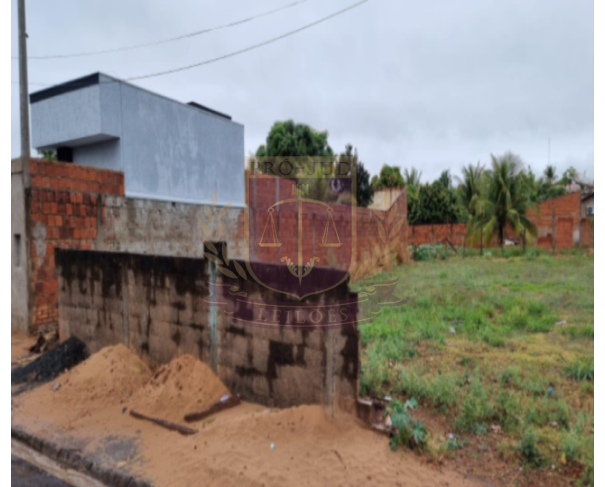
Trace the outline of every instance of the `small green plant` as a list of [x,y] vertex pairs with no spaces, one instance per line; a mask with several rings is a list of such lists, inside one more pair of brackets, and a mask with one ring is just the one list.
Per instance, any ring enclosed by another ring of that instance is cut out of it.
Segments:
[[567,366],[564,371],[566,375],[574,380],[579,381],[584,381],[582,380],[590,381],[594,381],[594,359],[583,359],[581,360],[577,360],[573,363]]
[[465,440],[460,440],[460,438],[454,434],[450,434],[446,443],[446,446],[447,450],[451,451],[460,449],[464,448],[465,445],[466,447],[467,441]]
[[415,399],[411,399],[403,403],[397,400],[393,400],[391,404],[386,410],[385,417],[390,416],[392,425],[394,429],[390,442],[390,447],[392,451],[396,451],[399,445],[406,446],[412,449],[422,449],[426,446],[427,432],[424,424],[420,421],[415,420],[410,416],[409,411],[416,408],[419,405]]
[[521,454],[526,462],[532,466],[539,467],[542,463],[542,459],[537,448],[536,443],[536,439],[534,434],[532,430],[527,430],[523,436],[521,440],[517,449]]
[[413,251],[412,255],[412,259],[416,261],[427,261],[439,259],[441,260],[445,260],[448,258],[447,247],[441,244],[423,244],[416,247]]
[[469,389],[461,409],[461,413],[456,419],[454,425],[455,429],[459,432],[463,432],[472,431],[473,425],[477,423],[488,422],[494,415],[494,410],[493,405],[489,400],[489,393],[482,383],[478,376],[474,376],[471,380]]
[[472,425],[471,430],[473,434],[478,435],[483,435],[487,434],[487,425],[484,423],[476,423]]

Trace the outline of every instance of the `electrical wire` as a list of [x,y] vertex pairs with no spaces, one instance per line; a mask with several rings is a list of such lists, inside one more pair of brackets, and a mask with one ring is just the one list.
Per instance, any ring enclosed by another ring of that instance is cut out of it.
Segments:
[[[141,80],[168,75],[192,69],[210,64],[236,56],[257,49],[301,32],[356,8],[370,0],[362,0],[320,19],[297,29],[254,45],[224,55],[199,62],[194,64],[157,72],[124,78],[123,81],[134,81]],[[32,82],[31,85],[43,85],[45,84]],[[11,82],[14,84],[18,84],[18,82]],[[45,86],[53,86],[48,84]]]
[[[275,9],[261,13],[257,15],[226,24],[193,32],[186,34],[174,37],[152,42],[110,49],[67,54],[58,54],[39,56],[28,56],[28,60],[68,59],[73,58],[93,56],[141,49],[174,42],[194,37],[247,23],[260,18],[271,15],[276,13],[299,5],[309,0],[297,0],[297,1]],[[18,56],[13,56],[12,59],[18,59]]]

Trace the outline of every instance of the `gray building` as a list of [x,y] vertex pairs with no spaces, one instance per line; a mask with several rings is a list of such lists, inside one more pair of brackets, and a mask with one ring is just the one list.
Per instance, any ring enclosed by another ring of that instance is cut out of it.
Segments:
[[58,160],[124,172],[126,197],[192,203],[209,202],[212,191],[216,189],[220,204],[233,201],[233,206],[243,206],[245,202],[244,175],[244,125],[233,122],[229,116],[195,103],[183,104],[106,75],[98,73],[31,94],[32,145],[37,149],[57,149]]

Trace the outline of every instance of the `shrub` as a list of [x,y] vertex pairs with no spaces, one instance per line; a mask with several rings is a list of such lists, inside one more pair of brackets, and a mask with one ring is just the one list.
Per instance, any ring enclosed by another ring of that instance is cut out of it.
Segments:
[[416,261],[429,261],[437,259],[443,260],[447,259],[448,255],[446,246],[441,244],[423,244],[416,247],[413,251],[412,255],[412,259]]
[[472,431],[473,427],[478,423],[485,423],[493,417],[494,413],[493,405],[489,401],[489,395],[479,378],[475,377],[471,382],[469,390],[462,407],[462,412],[455,422],[455,428],[459,431]]
[[542,459],[537,448],[535,436],[532,430],[527,430],[523,436],[517,448],[527,463],[535,467],[539,467],[542,463]]
[[385,417],[390,415],[392,425],[394,429],[390,442],[390,449],[395,452],[400,445],[415,449],[415,448],[422,449],[426,446],[427,434],[426,428],[422,422],[415,420],[410,416],[409,411],[417,407],[417,400],[411,399],[404,404],[395,399],[387,409]]

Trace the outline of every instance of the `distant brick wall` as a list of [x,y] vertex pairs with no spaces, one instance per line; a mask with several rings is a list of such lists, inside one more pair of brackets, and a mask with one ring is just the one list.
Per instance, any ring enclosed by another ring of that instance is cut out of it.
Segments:
[[31,327],[35,329],[47,326],[56,326],[58,318],[58,283],[55,273],[55,248],[89,249],[93,247],[98,232],[98,217],[102,195],[124,195],[124,178],[122,173],[42,160],[31,160],[30,165],[31,187],[28,191],[27,202],[31,252],[31,263],[29,271]]
[[[328,330],[324,327],[297,328],[284,324],[264,328],[241,324],[222,312],[216,313],[214,326],[211,309],[201,301],[209,295],[209,260],[150,256],[90,251],[60,250],[56,253],[59,273],[59,318],[62,337],[76,336],[85,341],[92,353],[106,346],[123,343],[130,347],[150,366],[155,367],[168,362],[180,354],[190,354],[215,367],[218,375],[232,391],[245,399],[269,406],[284,407],[305,404],[332,404],[351,411],[356,401],[360,354],[359,334],[356,326]],[[276,295],[251,279],[238,281],[239,293],[246,293],[247,300],[272,303]],[[348,292],[346,283],[326,293],[302,301],[322,304],[356,296]]]
[[[537,227],[537,234],[536,245],[543,248],[552,248],[554,231],[555,245],[557,249],[570,249],[578,246],[580,238],[580,193],[573,193],[545,201],[536,208],[531,208],[528,212],[528,217]],[[461,246],[465,244],[464,236],[466,232],[466,224],[452,224],[447,223],[431,225],[414,225],[409,227],[408,237],[410,244],[415,246],[423,244],[442,242],[447,237],[455,246]],[[594,247],[594,231],[590,221],[582,218],[582,247]],[[516,234],[507,228],[504,237],[521,239],[521,236]],[[497,238],[493,239],[491,246],[498,246]]]
[[[548,200],[539,204],[538,208],[531,208],[528,212],[528,216],[533,223],[537,226],[538,231],[537,246],[544,248],[552,248],[553,240],[555,237],[555,246],[559,249],[564,249],[577,247],[579,241],[580,207],[581,193],[573,193]],[[554,225],[554,238],[553,236],[553,224]]]
[[466,224],[462,223],[444,223],[446,224],[423,225],[413,225],[409,227],[408,236],[410,244],[416,246],[424,244],[437,243],[443,242],[446,237],[454,246],[460,246],[464,245],[464,237],[466,233]]

